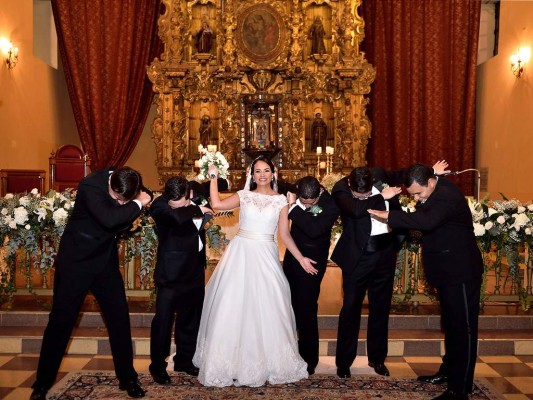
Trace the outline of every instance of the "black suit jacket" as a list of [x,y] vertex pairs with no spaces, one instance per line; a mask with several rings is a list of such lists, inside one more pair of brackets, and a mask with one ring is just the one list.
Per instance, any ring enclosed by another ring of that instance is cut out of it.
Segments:
[[119,263],[118,259],[117,242],[118,233],[127,228],[140,215],[141,210],[138,204],[131,202],[121,205],[109,195],[109,177],[113,169],[107,168],[92,173],[83,179],[78,187],[74,208],[61,239],[57,260],[57,267],[62,268],[67,265],[71,268],[91,269],[96,272],[103,270],[108,265],[118,268]]
[[[348,177],[344,177],[334,185],[332,194],[336,203],[340,210],[343,229],[341,236],[338,241],[332,254],[331,258],[344,272],[349,274],[353,271],[367,244],[371,233],[371,218],[368,209],[385,210],[385,199],[380,195],[374,195],[365,200],[354,199],[348,184]],[[401,209],[397,196],[389,200],[389,209]],[[384,187],[375,185],[377,189],[381,191]],[[402,241],[398,238],[398,244]]]
[[[300,252],[305,256],[317,261],[316,267],[326,267],[331,237],[331,231],[332,227],[339,215],[339,210],[332,197],[324,188],[319,198],[317,205],[322,208],[322,212],[316,215],[314,215],[298,206],[293,207],[288,216],[292,222],[291,227],[291,235]],[[290,260],[297,262],[288,250],[285,255],[285,261]]]
[[[165,195],[161,195],[153,202],[150,208],[150,213],[156,224],[156,230],[158,237],[158,246],[156,266],[153,278],[158,286],[171,286],[185,293],[192,289],[199,287],[203,288],[205,284],[204,269],[206,265],[206,255],[205,224],[211,216],[208,214],[204,215],[198,205],[190,205],[186,207],[171,208]],[[207,197],[209,190],[209,182],[201,183],[191,182],[193,193],[193,199],[197,200],[199,196]],[[193,221],[195,218],[202,219],[200,231]],[[227,189],[227,182],[221,178],[219,182],[223,190]],[[198,237],[202,241],[203,247],[200,252]]]
[[415,213],[407,213],[400,211],[393,211],[389,213],[388,224],[394,228],[416,229],[422,232],[422,254],[424,268],[428,282],[433,286],[458,284],[474,278],[481,278],[483,267],[481,255],[474,235],[471,211],[464,196],[456,185],[442,177],[438,180],[434,191],[423,204],[418,205]]

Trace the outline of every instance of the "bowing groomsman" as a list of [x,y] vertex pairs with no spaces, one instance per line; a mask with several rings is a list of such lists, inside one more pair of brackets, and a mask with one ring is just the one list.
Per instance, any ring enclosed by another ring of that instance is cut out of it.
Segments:
[[117,244],[119,233],[129,228],[131,224],[141,213],[141,209],[151,201],[151,194],[143,186],[141,174],[127,166],[118,169],[108,168],[93,172],[82,180],[78,187],[74,209],[61,238],[55,267],[53,305],[44,334],[37,372],[37,376],[30,399],[35,400],[45,400],[48,391],[54,382],[80,309],[88,292],[92,292],[98,303],[104,318],[109,335],[116,375],[119,381],[119,388],[126,391],[130,397],[139,398],[145,396],[145,391],[141,388],[133,364],[133,351],[128,306],[125,293],[124,284],[119,268],[118,248]]
[[288,216],[291,221],[291,236],[303,255],[316,261],[313,273],[307,273],[289,251],[285,252],[283,267],[291,288],[291,298],[295,316],[298,335],[299,353],[308,365],[307,371],[310,375],[314,374],[319,358],[319,334],[317,317],[318,309],[318,299],[320,292],[320,286],[327,267],[327,262],[330,244],[332,226],[338,217],[339,211],[332,197],[316,178],[311,176],[306,176],[298,181],[294,188],[295,192],[286,192],[289,204],[289,212]]
[[[155,316],[152,320],[150,350],[151,363],[149,370],[155,382],[161,384],[171,383],[170,375],[166,372],[167,363],[166,359],[170,353],[172,326],[174,322],[174,336],[176,347],[174,358],[174,370],[197,376],[199,371],[191,362],[195,351],[204,297],[206,257],[205,223],[213,216],[213,211],[207,202],[209,182],[202,184],[191,182],[180,176],[174,176],[165,183],[164,193],[154,201],[150,208],[150,214],[155,221],[158,240],[157,262],[154,277],[157,292]],[[219,178],[219,184],[223,191],[228,189],[228,181]]]
[[374,209],[368,210],[372,215],[387,223],[392,228],[414,229],[423,232],[421,241],[423,264],[427,281],[431,286],[436,288],[441,308],[441,317],[445,338],[445,354],[438,372],[434,375],[418,377],[420,381],[436,384],[447,383],[448,389],[435,399],[444,400],[466,400],[472,389],[477,352],[478,323],[480,291],[483,269],[482,259],[473,230],[472,216],[465,197],[456,185],[442,177],[437,177],[431,168],[422,164],[414,164],[407,171],[405,183],[408,192],[419,202],[414,213],[406,213],[402,211],[379,211]]
[[368,291],[369,314],[368,318],[367,345],[368,365],[381,375],[388,376],[389,372],[384,363],[388,350],[388,321],[391,304],[397,251],[402,240],[391,232],[385,223],[370,218],[369,209],[387,210],[392,208],[401,209],[397,196],[402,190],[398,187],[390,187],[382,183],[373,185],[374,179],[370,169],[366,167],[357,167],[348,176],[342,179],[333,186],[332,194],[340,211],[343,231],[330,258],[342,269],[344,298],[339,318],[336,355],[337,375],[343,379],[351,376],[350,367],[356,358],[362,306],[366,294]]

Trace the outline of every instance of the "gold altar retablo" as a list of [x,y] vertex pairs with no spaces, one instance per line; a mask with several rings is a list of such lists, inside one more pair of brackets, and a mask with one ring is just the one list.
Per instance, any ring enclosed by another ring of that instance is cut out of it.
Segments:
[[362,0],[320,0],[316,1],[286,0],[243,1],[225,0],[163,0],[164,12],[159,19],[159,34],[164,43],[164,52],[147,68],[156,96],[157,114],[151,125],[157,155],[156,160],[161,185],[170,176],[177,174],[188,175],[194,170],[194,161],[199,158],[199,145],[216,145],[229,162],[233,187],[242,187],[245,167],[258,155],[264,155],[272,159],[280,169],[283,178],[290,181],[309,174],[318,175],[317,147],[332,148],[331,171],[346,173],[354,167],[366,164],[365,156],[371,125],[366,115],[367,95],[375,76],[375,69],[366,60],[359,47],[364,35],[364,22],[357,12]]

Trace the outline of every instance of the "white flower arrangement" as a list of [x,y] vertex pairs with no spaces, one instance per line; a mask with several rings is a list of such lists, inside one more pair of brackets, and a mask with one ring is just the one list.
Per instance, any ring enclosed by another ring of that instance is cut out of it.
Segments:
[[203,154],[199,160],[199,165],[200,173],[197,178],[201,181],[208,178],[208,171],[209,167],[213,165],[218,168],[219,172],[219,177],[223,178],[227,178],[229,174],[229,164],[223,154],[218,151],[214,152],[210,152],[205,148],[202,147],[201,153]]
[[417,202],[411,197],[403,195],[399,197],[399,201],[402,209],[403,211],[408,213],[412,213],[416,211],[416,206]]

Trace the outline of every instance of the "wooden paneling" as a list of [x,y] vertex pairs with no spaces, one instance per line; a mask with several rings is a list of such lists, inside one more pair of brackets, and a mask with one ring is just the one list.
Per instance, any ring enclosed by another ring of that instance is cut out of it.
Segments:
[[29,192],[36,187],[40,193],[44,193],[44,184],[46,173],[44,170],[9,169],[0,169],[0,195],[4,197],[6,193],[20,193]]

